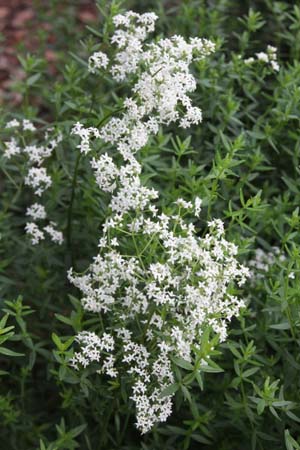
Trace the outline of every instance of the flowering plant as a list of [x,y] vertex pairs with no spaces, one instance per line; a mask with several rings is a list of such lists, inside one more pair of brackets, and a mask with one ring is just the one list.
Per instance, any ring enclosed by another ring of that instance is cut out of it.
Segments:
[[[176,122],[184,129],[203,120],[200,108],[193,106],[188,93],[194,91],[197,83],[188,68],[194,58],[204,58],[214,50],[214,44],[210,41],[194,38],[188,43],[180,36],[142,45],[149,31],[153,31],[156,17],[153,13],[140,15],[131,11],[113,18],[116,30],[111,40],[118,48],[111,69],[112,76],[120,82],[134,75],[136,79],[132,89],[133,97],[124,99],[122,118],[112,117],[100,130],[77,123],[72,132],[80,137],[79,150],[84,154],[90,154],[90,141],[92,137],[100,139],[115,157],[115,161],[107,152],[94,156],[91,161],[99,188],[111,194],[107,217],[99,244],[100,250],[88,272],[81,276],[74,276],[71,268],[68,279],[83,293],[82,303],[84,310],[100,314],[101,324],[98,333],[84,330],[75,338],[81,347],[72,357],[72,364],[76,369],[97,362],[98,372],[116,378],[125,372],[132,380],[132,397],[137,409],[137,426],[142,433],[149,431],[156,422],[165,421],[171,412],[171,398],[177,387],[172,367],[173,358],[193,369],[195,378],[200,365],[207,364],[208,354],[201,352],[201,335],[210,328],[224,341],[226,337],[227,323],[245,304],[229,291],[234,280],[242,286],[249,272],[236,261],[237,247],[225,240],[223,224],[220,219],[208,222],[208,230],[204,237],[197,236],[194,223],[185,220],[186,213],[194,211],[194,217],[199,217],[202,201],[196,196],[194,203],[178,198],[175,203],[178,209],[169,214],[160,211],[155,202],[159,195],[156,190],[145,187],[141,181],[142,166],[134,155],[146,144],[151,134],[157,134],[160,126]],[[90,72],[109,66],[108,56],[98,51],[88,59]],[[118,166],[120,156],[124,162]]]
[[[211,445],[221,449],[262,450],[271,442],[275,450],[297,450],[300,397],[297,389],[299,366],[299,298],[297,285],[300,271],[299,230],[299,141],[295,125],[299,117],[298,66],[299,47],[290,30],[298,30],[299,11],[285,2],[266,2],[263,15],[240,1],[235,4],[242,17],[234,17],[231,1],[211,2],[207,5],[191,2],[159,3],[152,13],[124,12],[116,1],[96,0],[101,13],[102,28],[88,27],[88,32],[72,25],[72,12],[78,7],[50,1],[36,12],[51,22],[57,41],[41,42],[39,52],[48,44],[57,50],[57,73],[46,71],[46,60],[38,55],[19,56],[27,78],[13,86],[23,100],[18,110],[1,114],[0,171],[0,306],[4,316],[0,318],[0,429],[7,449],[72,450],[79,447],[85,450],[194,450]],[[140,10],[140,4],[134,0],[127,6]],[[52,23],[48,13],[55,10]]]

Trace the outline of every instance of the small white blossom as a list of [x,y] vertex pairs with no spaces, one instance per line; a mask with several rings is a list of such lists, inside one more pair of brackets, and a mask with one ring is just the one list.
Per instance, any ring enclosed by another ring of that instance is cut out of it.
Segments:
[[27,222],[25,228],[26,233],[30,235],[32,245],[36,245],[37,244],[42,240],[44,240],[44,233],[38,227],[34,222]]
[[28,172],[28,174],[25,178],[25,184],[32,187],[33,188],[36,195],[41,196],[44,191],[48,188],[49,188],[52,183],[51,177],[47,175],[46,168],[31,167]]
[[5,128],[11,128],[18,127],[20,126],[20,122],[16,119],[13,119],[7,123]]
[[50,236],[52,241],[60,245],[63,243],[63,236],[62,232],[55,229],[55,227],[58,225],[54,222],[49,222],[51,223],[43,228],[45,232],[47,232]]
[[194,212],[196,217],[199,217],[200,216],[202,201],[203,200],[198,197],[196,197],[194,203]]
[[106,54],[102,52],[95,52],[94,54],[89,57],[88,64],[88,69],[91,73],[95,73],[96,71],[96,69],[100,69],[102,68],[106,69],[109,63],[109,60]]
[[244,62],[246,65],[250,65],[254,63],[255,61],[254,57],[250,57],[246,59],[245,58]]
[[267,51],[265,52],[259,52],[255,54],[256,58],[256,60],[255,59],[254,57],[250,57],[244,60],[245,65],[251,65],[257,60],[258,61],[262,62],[271,66],[274,71],[279,71],[280,67],[277,61],[277,48],[269,45],[267,47]]
[[270,63],[274,71],[279,71],[280,69],[280,67],[277,61],[272,61],[274,60],[270,61]]
[[191,209],[193,205],[192,204],[191,202],[188,202],[181,198],[178,198],[175,202],[178,206],[183,208],[186,209]]
[[46,217],[46,212],[44,206],[40,204],[36,203],[35,203],[28,208],[27,207],[26,215],[31,217],[34,220],[45,219]]
[[50,157],[52,152],[52,148],[46,148],[42,146],[30,145],[24,147],[23,152],[28,155],[29,160],[31,163],[35,163],[39,166],[43,163],[44,159]]
[[269,58],[267,53],[263,52],[258,52],[260,53],[256,53],[256,56],[258,60],[263,62],[267,63],[269,62]]
[[118,169],[114,163],[111,157],[109,157],[106,153],[102,155],[97,159],[93,158],[91,161],[91,165],[95,172],[95,177],[98,185],[103,191],[110,192],[114,191],[116,187],[116,183],[119,173]]
[[12,158],[11,157],[21,153],[21,148],[19,147],[15,138],[11,138],[10,141],[5,142],[4,145],[5,145],[4,156],[8,159]]
[[78,121],[74,126],[70,134],[74,134],[80,136],[81,141],[79,146],[77,147],[80,149],[81,153],[86,154],[91,150],[90,147],[90,140],[92,136],[96,137],[100,137],[99,132],[96,128],[91,127],[89,128],[84,128],[82,124]]
[[23,125],[23,130],[32,131],[33,133],[36,129],[36,128],[33,124],[32,122],[27,119],[24,119],[22,123]]
[[249,266],[254,268],[252,269],[251,274],[252,283],[255,283],[255,279],[261,279],[265,278],[265,272],[268,272],[275,265],[277,257],[281,261],[286,260],[286,257],[278,247],[274,246],[270,251],[266,251],[260,248],[256,248],[254,257],[249,261]]

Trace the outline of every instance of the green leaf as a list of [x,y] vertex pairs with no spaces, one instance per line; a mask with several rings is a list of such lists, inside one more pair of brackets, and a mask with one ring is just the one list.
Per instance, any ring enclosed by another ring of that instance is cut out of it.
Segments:
[[[6,334],[7,333],[15,328],[14,326],[10,326],[0,329],[0,335]],[[14,333],[10,333],[11,336],[15,334]]]
[[40,450],[46,450],[46,447],[43,441],[40,439]]
[[280,401],[276,401],[271,404],[275,407],[283,407],[292,406],[293,404],[293,402],[291,401],[282,400]]
[[235,346],[229,343],[228,342],[228,347],[233,354],[236,358],[241,359],[242,357],[241,353],[237,350]]
[[286,429],[284,433],[286,449],[289,450],[300,450],[300,446],[290,434],[290,433],[288,429]]
[[290,418],[296,422],[300,423],[300,418],[294,414],[294,413],[290,411],[286,411],[286,415]]
[[63,350],[63,344],[58,336],[54,333],[52,333],[52,339],[56,346],[59,350]]
[[163,389],[160,395],[160,397],[163,397],[170,396],[177,392],[180,386],[178,383],[173,383],[175,384],[172,384]]
[[186,370],[194,371],[194,366],[189,362],[182,358],[178,357],[173,357],[172,360],[176,365]]
[[286,330],[290,329],[290,324],[287,322],[282,322],[282,323],[271,325],[270,324],[270,328],[280,330]]
[[273,406],[271,406],[269,407],[270,411],[276,419],[281,420],[277,412]]
[[246,370],[246,371],[242,373],[242,377],[245,378],[249,377],[254,374],[261,369],[258,367],[252,367],[254,368],[250,368]]
[[7,356],[24,356],[24,354],[16,352],[13,351],[9,349],[4,347],[0,347],[0,353]]
[[196,372],[196,378],[199,386],[202,391],[204,389],[202,377],[200,373],[198,372]]
[[266,403],[264,399],[260,399],[257,404],[257,411],[258,415],[261,415],[263,413],[266,406]]
[[211,373],[220,373],[225,371],[220,367],[216,366],[216,367],[208,365],[201,365],[199,368],[199,370],[204,372]]
[[63,323],[67,324],[68,325],[72,326],[73,322],[69,317],[65,317],[65,316],[59,314],[55,314],[55,316],[57,319]]
[[206,444],[211,446],[212,442],[203,436],[198,434],[193,433],[191,436],[192,439],[200,443]]
[[83,432],[86,427],[86,424],[82,424],[84,425],[81,425],[77,427],[72,429],[69,433],[72,438],[74,438]]
[[26,80],[26,84],[29,86],[33,86],[40,78],[41,77],[41,73],[37,73],[31,76]]
[[9,314],[5,314],[0,321],[0,329],[3,329],[5,327],[7,320],[9,316]]
[[182,391],[185,399],[190,403],[192,402],[191,395],[189,391],[186,387],[182,385],[181,388]]

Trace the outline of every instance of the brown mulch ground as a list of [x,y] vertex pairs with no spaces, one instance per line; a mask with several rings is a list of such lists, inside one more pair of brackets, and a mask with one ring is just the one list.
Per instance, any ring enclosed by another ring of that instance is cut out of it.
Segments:
[[[0,105],[7,101],[17,105],[21,100],[20,94],[11,92],[11,85],[13,81],[24,78],[24,73],[16,55],[17,49],[20,45],[33,54],[40,44],[35,33],[37,27],[44,29],[47,33],[47,40],[48,44],[45,49],[44,56],[49,64],[49,70],[55,73],[55,63],[56,59],[55,46],[55,42],[56,38],[55,33],[51,33],[51,25],[46,22],[40,23],[37,17],[36,1],[32,0],[0,0],[0,34],[1,38],[0,43]],[[72,4],[72,6],[76,5],[76,15],[79,25],[84,25],[96,20],[97,16],[94,0],[75,0]],[[47,6],[47,1],[40,0],[40,4]],[[60,6],[64,7],[64,1],[62,1]]]

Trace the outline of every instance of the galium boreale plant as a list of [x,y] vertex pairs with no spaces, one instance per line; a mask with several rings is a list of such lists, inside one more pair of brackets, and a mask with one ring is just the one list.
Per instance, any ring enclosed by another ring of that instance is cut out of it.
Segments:
[[[88,269],[83,274],[76,274],[71,268],[68,273],[69,280],[82,292],[81,304],[86,312],[96,314],[99,320],[93,322],[93,326],[78,333],[76,339],[78,346],[69,363],[77,370],[93,372],[110,380],[126,380],[126,388],[136,408],[136,427],[145,434],[158,422],[165,422],[172,412],[172,398],[180,386],[176,374],[178,367],[190,371],[193,379],[199,378],[201,369],[211,366],[209,359],[214,346],[201,346],[202,337],[208,333],[216,337],[213,342],[226,340],[228,322],[246,305],[236,294],[236,288],[244,284],[249,270],[237,262],[237,246],[225,239],[224,225],[220,219],[211,220],[205,229],[198,227],[202,200],[196,197],[190,201],[180,198],[163,208],[158,204],[159,192],[142,183],[143,164],[138,159],[138,153],[161,128],[173,124],[185,129],[202,121],[202,110],[193,104],[189,95],[196,89],[196,81],[189,68],[194,60],[207,58],[214,50],[214,44],[209,40],[197,38],[185,39],[177,35],[148,42],[148,33],[153,31],[157,17],[154,13],[138,14],[131,11],[113,17],[115,31],[110,41],[118,49],[112,57],[99,50],[89,58],[90,73],[109,71],[114,80],[131,85],[131,96],[125,98],[119,112],[101,121],[98,127],[87,127],[78,121],[72,131],[81,138],[78,147],[81,153],[89,158],[100,190],[109,195],[107,214],[99,241],[99,251]],[[94,143],[100,140],[102,149],[96,151]],[[189,394],[185,387],[186,398]]]
[[44,130],[42,140],[38,137],[42,130],[38,130],[32,122],[27,119],[21,121],[14,119],[6,124],[5,131],[10,134],[10,138],[4,142],[4,160],[8,161],[14,158],[16,164],[20,165],[24,172],[24,184],[32,189],[37,200],[27,208],[26,213],[28,220],[25,227],[26,232],[29,236],[33,245],[37,244],[48,236],[54,243],[62,244],[63,240],[63,236],[61,231],[57,230],[57,223],[47,219],[47,213],[45,208],[41,201],[42,196],[45,191],[51,187],[52,181],[51,177],[48,173],[45,164],[46,160],[51,157],[53,152],[62,139],[62,134],[58,132],[57,134],[53,128]]
[[[60,56],[65,68],[54,77],[45,69],[42,44],[36,54],[19,58],[28,78],[15,84],[16,90],[25,97],[20,109],[0,116],[2,133],[0,165],[1,210],[0,215],[0,300],[4,315],[0,319],[1,387],[0,395],[1,441],[6,449],[137,449],[191,450],[211,444],[219,450],[275,448],[299,449],[299,240],[299,60],[299,7],[284,1],[254,0],[248,13],[248,2],[157,2],[160,32],[170,37],[174,31],[183,36],[214,36],[217,54],[210,56],[211,44],[204,40],[175,38],[150,40],[147,33],[154,29],[154,16],[123,15],[115,19],[114,43],[110,46],[113,16],[120,12],[119,1],[98,1],[102,19],[106,17],[103,31],[88,27],[92,34],[82,40],[68,7],[48,2],[53,19],[43,10],[44,19],[62,45]],[[240,259],[249,257],[250,280],[241,294],[242,269],[236,262],[236,243]],[[246,298],[247,308],[235,318],[242,303],[236,296]],[[95,252],[99,235],[99,252],[89,268],[82,274]],[[226,220],[226,241],[221,222],[213,217]],[[82,293],[81,301],[75,298],[78,286]],[[75,286],[67,283],[66,272],[72,266],[68,276]],[[24,301],[11,302],[22,293]],[[79,151],[73,150],[80,135]],[[48,226],[65,235],[51,233]],[[129,2],[131,7],[140,6],[139,2]]]

